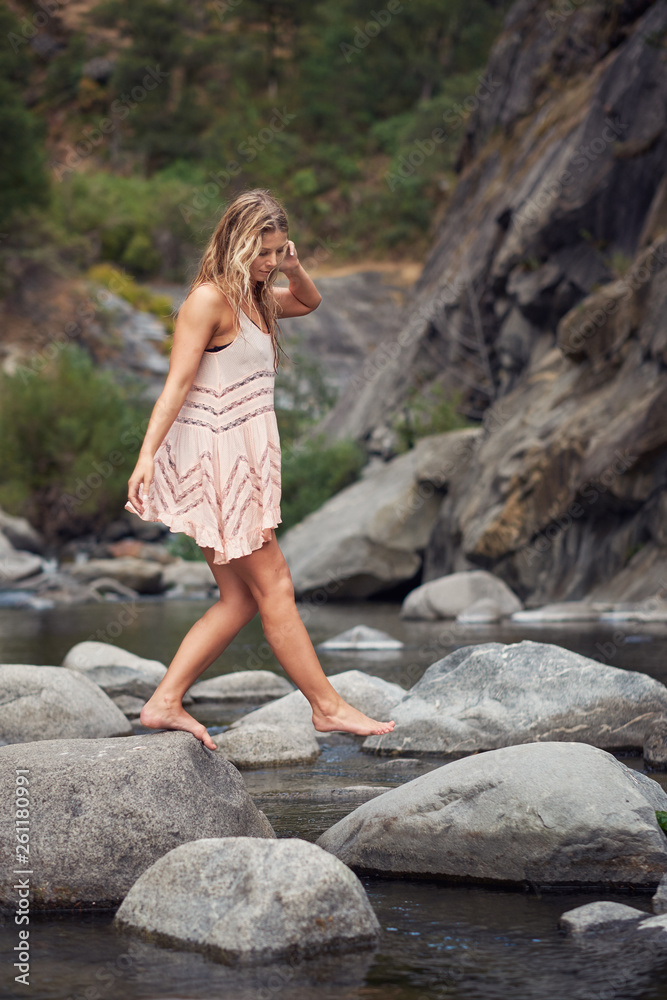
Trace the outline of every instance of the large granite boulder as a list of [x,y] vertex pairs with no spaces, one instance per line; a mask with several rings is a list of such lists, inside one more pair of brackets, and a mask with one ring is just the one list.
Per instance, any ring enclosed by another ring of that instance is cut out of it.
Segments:
[[249,723],[243,727],[216,735],[213,739],[221,753],[238,768],[257,768],[305,763],[312,763],[321,753],[320,747],[313,733],[303,726],[285,726]]
[[225,964],[260,964],[304,958],[326,952],[337,952],[375,946],[380,936],[380,926],[359,879],[343,864],[312,843],[294,838],[261,841],[239,835],[220,838],[201,839],[175,848],[148,868],[131,888],[115,916],[115,925],[161,945],[199,951]]
[[635,929],[637,924],[648,916],[645,912],[624,904],[607,901],[597,901],[585,904],[563,913],[559,921],[559,926],[567,935],[576,936],[590,934],[612,934],[625,933]]
[[95,682],[112,698],[125,695],[146,699],[150,698],[166,672],[166,666],[159,661],[146,659],[113,644],[96,641],[83,641],[71,648],[64,658],[62,666],[79,672]]
[[391,713],[396,723],[393,733],[367,737],[362,749],[374,752],[411,751],[458,755],[534,741],[577,740],[607,749],[641,749],[650,726],[667,710],[667,687],[642,673],[608,666],[556,645],[525,640],[511,644],[493,642],[461,647],[430,666]]
[[365,598],[413,577],[421,566],[421,557],[440,509],[443,493],[455,464],[452,457],[461,441],[479,433],[477,428],[437,435],[437,449],[432,438],[425,438],[413,449],[367,472],[359,481],[340,491],[281,537],[281,547],[289,565],[296,594],[302,596],[321,592],[331,598]]
[[425,583],[411,591],[404,600],[400,612],[400,617],[429,620],[456,617],[484,599],[491,601],[495,607],[497,616],[509,616],[523,607],[521,602],[504,581],[484,570],[476,570],[453,573]]
[[[394,707],[406,694],[405,690],[396,684],[357,670],[351,670],[328,676],[329,680],[334,688],[349,704],[373,718],[382,721],[387,720]],[[308,701],[301,691],[297,690],[255,710],[232,724],[231,730],[247,725],[268,725],[289,728],[295,727],[303,729],[319,738],[327,738],[328,734],[317,732],[312,725],[312,710]]]
[[393,789],[364,804],[334,825],[316,841],[356,870],[529,885],[656,885],[667,870],[667,838],[656,821],[655,810],[667,808],[667,794],[651,779],[626,767],[609,753],[586,744],[550,742],[508,747],[454,761]]
[[133,729],[124,714],[95,682],[77,672],[59,667],[16,664],[0,664],[0,743],[5,745],[62,739],[116,737],[130,735]]
[[[33,908],[96,909],[118,905],[140,875],[167,852],[184,843],[204,837],[274,837],[269,822],[251,801],[240,773],[220,754],[210,752],[190,733],[170,731],[110,740],[100,739],[53,740],[0,748],[0,785],[4,802],[13,801],[17,768],[27,775],[30,818],[30,856],[32,901]],[[6,857],[15,857],[16,832],[13,809],[0,812],[0,840]],[[13,865],[7,865],[0,881],[0,905],[15,904]]]

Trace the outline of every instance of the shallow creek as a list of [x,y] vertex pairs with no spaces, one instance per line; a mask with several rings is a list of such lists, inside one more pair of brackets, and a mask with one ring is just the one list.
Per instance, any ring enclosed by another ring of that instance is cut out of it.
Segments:
[[[510,891],[416,879],[392,879],[363,876],[362,880],[382,927],[382,938],[377,950],[243,971],[230,969],[194,953],[154,947],[113,931],[111,913],[33,916],[31,939],[34,944],[29,989],[13,983],[11,968],[15,929],[9,916],[1,918],[5,997],[30,995],[41,1000],[138,998],[209,1000],[215,996],[241,1000],[309,1000],[316,995],[324,1000],[437,1000],[441,998],[541,1000],[667,1000],[667,964],[627,949],[576,945],[557,931],[557,920],[564,910],[598,899],[617,900],[650,912],[651,892],[587,892]],[[358,668],[409,688],[429,665],[458,646],[491,641],[514,642],[524,639],[553,642],[618,667],[641,670],[667,683],[667,626],[639,624],[459,627],[446,623],[402,622],[394,604],[353,603],[301,609],[314,644],[360,623],[380,628],[407,643],[401,654],[320,655],[327,674]],[[356,806],[355,801],[327,800],[330,790],[356,785],[393,787],[447,762],[447,758],[427,757],[404,762],[361,752],[359,737],[331,736],[315,764],[242,772],[250,793],[280,836],[312,840]],[[47,610],[0,610],[1,661],[58,665],[70,647],[117,622],[122,605],[106,604]],[[148,599],[133,605],[134,618],[109,640],[144,656],[168,662],[185,632],[211,602]],[[258,617],[245,628],[205,676],[252,668],[281,669],[265,646]],[[219,732],[246,708],[204,721]],[[624,757],[625,764],[643,770],[642,758]],[[652,774],[666,789],[667,776]]]

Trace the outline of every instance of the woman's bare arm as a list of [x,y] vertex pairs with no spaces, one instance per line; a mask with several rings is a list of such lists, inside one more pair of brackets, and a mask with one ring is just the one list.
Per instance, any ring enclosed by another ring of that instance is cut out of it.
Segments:
[[220,329],[226,329],[231,325],[232,311],[226,298],[215,286],[207,284],[199,286],[191,292],[179,311],[174,331],[169,370],[164,387],[154,406],[140,451],[137,464],[128,484],[128,499],[139,512],[143,512],[143,505],[139,495],[139,486],[143,484],[143,495],[147,494],[154,472],[154,456],[181,408],[190,389],[204,350],[213,335]]

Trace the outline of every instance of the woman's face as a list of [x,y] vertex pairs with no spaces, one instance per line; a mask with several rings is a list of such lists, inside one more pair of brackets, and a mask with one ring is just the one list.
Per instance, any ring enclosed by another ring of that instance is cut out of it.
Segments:
[[277,231],[263,234],[262,243],[262,248],[250,265],[250,274],[253,281],[265,281],[269,275],[282,261],[287,248],[288,238],[287,233]]

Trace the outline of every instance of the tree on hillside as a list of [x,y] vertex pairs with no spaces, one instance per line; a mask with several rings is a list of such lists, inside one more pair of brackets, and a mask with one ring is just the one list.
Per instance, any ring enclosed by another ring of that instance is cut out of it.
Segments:
[[49,200],[49,184],[46,172],[46,159],[43,146],[46,132],[44,124],[27,110],[21,93],[28,84],[31,64],[17,18],[5,7],[0,7],[0,36],[5,41],[0,50],[0,134],[2,138],[0,158],[0,226],[6,222],[14,210],[34,205],[45,206]]

